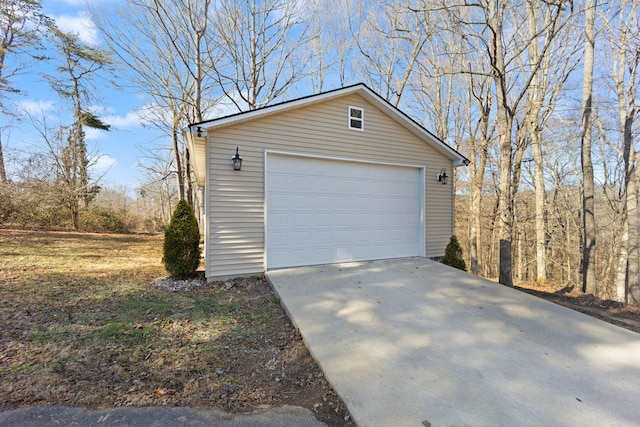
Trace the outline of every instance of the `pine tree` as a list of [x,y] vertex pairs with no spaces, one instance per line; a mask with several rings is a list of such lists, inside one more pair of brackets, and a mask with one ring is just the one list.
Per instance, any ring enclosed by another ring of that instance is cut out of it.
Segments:
[[199,244],[200,240],[200,235],[198,225],[193,210],[183,198],[178,204],[167,229],[165,233],[163,252],[163,262],[166,269],[173,279],[183,279],[193,275],[199,266],[201,253]]
[[463,258],[463,252],[461,247],[455,235],[453,235],[450,240],[445,250],[445,255],[442,261],[443,264],[465,271],[466,271],[466,264]]

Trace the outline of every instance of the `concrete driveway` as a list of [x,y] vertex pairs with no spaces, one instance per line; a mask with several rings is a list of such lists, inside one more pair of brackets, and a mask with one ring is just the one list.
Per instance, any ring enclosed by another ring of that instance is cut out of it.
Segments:
[[284,269],[267,272],[268,278],[329,380],[343,398],[358,426],[636,426],[640,425],[640,335],[520,292],[422,258],[401,259]]

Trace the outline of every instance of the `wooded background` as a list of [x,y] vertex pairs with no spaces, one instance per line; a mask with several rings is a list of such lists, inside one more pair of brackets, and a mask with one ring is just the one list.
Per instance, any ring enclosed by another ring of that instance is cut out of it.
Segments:
[[[88,11],[105,45],[87,46],[76,35],[65,33],[43,14],[39,0],[0,0],[3,39],[0,54],[0,100],[4,114],[38,128],[41,149],[26,153],[3,152],[0,140],[0,223],[26,226],[63,227],[109,231],[160,230],[165,226],[178,199],[185,198],[198,212],[200,205],[182,129],[192,123],[340,87],[362,81],[470,159],[470,166],[455,170],[456,232],[471,272],[511,285],[520,281],[552,281],[575,286],[603,298],[640,304],[638,193],[638,67],[640,60],[640,13],[637,1],[503,0],[197,0],[124,0],[116,4],[97,4]],[[106,130],[110,127],[91,111],[96,91],[116,73],[148,97],[147,106],[139,112],[147,123],[165,132],[167,150],[142,153],[146,183],[139,188],[102,188],[99,177],[91,176],[84,132],[88,126]],[[8,93],[29,90],[12,84],[12,76],[24,68],[27,57],[57,63],[57,74],[44,77],[65,101],[73,118],[67,125],[50,128],[43,117],[24,117],[6,101]]]

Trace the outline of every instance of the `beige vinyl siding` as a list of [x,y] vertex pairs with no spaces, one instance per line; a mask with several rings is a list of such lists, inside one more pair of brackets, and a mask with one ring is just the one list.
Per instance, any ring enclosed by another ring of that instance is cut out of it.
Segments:
[[[427,257],[441,256],[453,230],[452,185],[438,183],[435,176],[445,167],[448,175],[452,175],[452,162],[447,158],[357,94],[349,95],[324,101],[210,131],[207,140],[208,179],[206,187],[208,202],[208,220],[207,277],[214,277],[260,273],[264,271],[264,171],[265,149],[302,154],[387,163],[425,166],[425,237]],[[348,106],[364,108],[364,131],[348,129]],[[231,160],[237,146],[243,160],[242,171],[232,171]]]

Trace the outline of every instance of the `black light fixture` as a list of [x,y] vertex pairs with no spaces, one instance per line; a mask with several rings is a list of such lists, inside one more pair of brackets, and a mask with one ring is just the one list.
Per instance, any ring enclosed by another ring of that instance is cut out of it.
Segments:
[[439,175],[437,176],[437,180],[443,184],[444,185],[446,185],[448,181],[448,176],[446,173],[446,169],[444,168],[442,168]]
[[201,137],[202,135],[202,129],[199,125],[197,128],[197,137]]
[[242,166],[242,158],[239,156],[238,147],[236,149],[236,153],[234,157],[232,157],[232,161],[233,169],[236,171],[240,171]]

